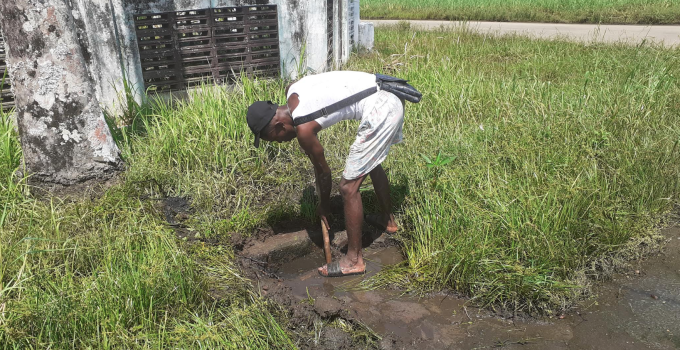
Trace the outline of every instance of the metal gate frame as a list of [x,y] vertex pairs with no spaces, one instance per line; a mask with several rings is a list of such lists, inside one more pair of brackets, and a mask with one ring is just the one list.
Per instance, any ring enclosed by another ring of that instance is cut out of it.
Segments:
[[5,46],[4,39],[1,32],[0,34],[0,109],[4,111],[8,111],[14,107],[14,97],[11,91],[10,81],[7,68]]
[[355,25],[355,0],[348,0],[348,28],[349,44],[350,50],[355,47],[356,40]]
[[332,70],[333,69],[335,57],[334,56],[334,44],[335,46],[334,37],[334,0],[326,0],[326,23],[327,49],[327,70]]
[[180,90],[203,83],[227,83],[235,81],[242,74],[261,77],[274,77],[280,75],[280,60],[278,30],[278,16],[277,5],[251,5],[238,7],[227,7],[135,15],[134,18],[145,89],[158,92],[173,90]]

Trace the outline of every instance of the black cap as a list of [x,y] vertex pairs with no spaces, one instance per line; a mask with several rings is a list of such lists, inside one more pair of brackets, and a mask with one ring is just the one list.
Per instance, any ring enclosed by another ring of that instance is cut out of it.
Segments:
[[278,107],[279,106],[269,101],[257,101],[248,107],[247,116],[247,121],[248,125],[255,136],[254,146],[259,148],[260,135],[261,131],[268,125],[274,116]]

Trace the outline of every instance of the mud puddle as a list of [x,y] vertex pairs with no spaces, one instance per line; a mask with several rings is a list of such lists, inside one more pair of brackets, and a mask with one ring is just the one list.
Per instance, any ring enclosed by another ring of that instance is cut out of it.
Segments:
[[300,301],[319,295],[326,295],[341,302],[354,318],[369,327],[383,338],[379,346],[386,349],[484,349],[488,348],[525,349],[680,349],[680,227],[663,230],[669,240],[664,253],[634,264],[629,273],[616,275],[613,279],[598,288],[599,297],[585,302],[563,316],[541,319],[501,318],[485,310],[468,306],[468,300],[448,295],[438,295],[422,298],[401,295],[397,292],[381,290],[357,292],[356,287],[364,279],[378,272],[383,266],[397,263],[402,260],[399,247],[367,248],[364,253],[367,261],[367,275],[338,278],[322,278],[315,270],[324,262],[323,252],[319,249],[304,257],[284,264],[277,273],[292,290],[293,297]]

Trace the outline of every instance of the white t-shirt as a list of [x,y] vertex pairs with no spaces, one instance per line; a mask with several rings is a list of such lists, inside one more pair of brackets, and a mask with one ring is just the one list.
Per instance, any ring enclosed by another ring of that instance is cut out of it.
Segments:
[[[307,76],[292,85],[289,89],[287,99],[294,93],[298,93],[299,104],[294,110],[292,114],[293,119],[305,116],[369,88],[376,86],[376,79],[375,75],[363,72],[345,71],[334,71],[330,72]],[[363,100],[332,113],[327,116],[316,119],[322,128],[326,128],[342,120],[360,120],[363,114],[362,107]]]

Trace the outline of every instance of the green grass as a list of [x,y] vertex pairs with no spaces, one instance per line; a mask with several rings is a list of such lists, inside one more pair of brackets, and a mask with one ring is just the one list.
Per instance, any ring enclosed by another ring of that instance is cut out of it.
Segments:
[[[407,106],[404,144],[395,146],[384,165],[392,182],[406,261],[368,282],[374,285],[393,284],[412,291],[454,290],[473,297],[481,304],[532,311],[561,309],[587,292],[591,279],[605,274],[613,261],[636,255],[655,243],[655,225],[677,202],[679,173],[680,97],[678,51],[644,46],[638,48],[538,41],[517,37],[490,38],[463,31],[415,32],[404,26],[376,31],[376,54],[354,58],[346,68],[386,73],[407,78],[424,93],[423,103]],[[243,81],[231,93],[209,86],[192,92],[188,101],[157,102],[128,114],[134,126],[116,133],[128,167],[121,182],[100,197],[78,201],[35,199],[24,181],[13,177],[21,156],[14,131],[3,114],[0,134],[0,343],[5,348],[169,348],[293,348],[298,335],[286,329],[286,314],[256,295],[238,271],[228,237],[235,231],[248,235],[257,227],[283,220],[311,220],[314,205],[303,191],[313,185],[312,169],[296,143],[271,144],[255,150],[243,116],[248,105],[259,98],[283,102],[283,81]],[[195,213],[184,223],[192,233],[217,244],[183,242],[166,223],[156,201],[166,196],[191,197]],[[320,134],[336,181],[358,124],[346,122]],[[367,211],[376,210],[371,190],[364,191]]]
[[280,310],[253,293],[248,281],[239,276],[231,248],[198,244],[192,245],[179,241],[152,200],[144,200],[141,191],[130,181],[110,189],[100,198],[77,201],[63,201],[56,199],[34,199],[23,180],[14,178],[13,172],[19,166],[21,153],[14,130],[3,113],[0,128],[0,260],[0,349],[34,348],[228,348],[294,348],[292,341],[277,320]]
[[624,24],[680,24],[680,1],[676,0],[516,0],[510,1],[500,0],[366,0],[361,2],[361,18],[366,19],[418,19],[441,20],[469,20],[492,21],[580,23]]
[[[574,44],[562,42],[534,41],[520,37],[488,38],[465,32],[413,32],[406,25],[397,30],[376,31],[377,55],[353,62],[350,68],[371,71],[396,68],[395,75],[410,79],[425,95],[422,103],[408,107],[405,128],[406,146],[396,147],[385,165],[392,179],[406,181],[408,190],[400,218],[407,228],[404,235],[407,264],[384,275],[378,283],[395,283],[408,289],[424,291],[441,288],[457,290],[484,304],[527,310],[557,310],[587,291],[588,276],[599,277],[614,261],[633,256],[654,239],[653,226],[677,201],[680,166],[679,86],[680,64],[676,51],[657,48]],[[427,167],[423,154],[433,160],[439,153],[454,160],[441,167]]]
[[[640,252],[639,243],[654,244],[653,227],[677,200],[679,167],[677,145],[680,135],[678,124],[678,51],[659,48],[594,45],[529,40],[521,37],[487,38],[465,31],[415,32],[405,27],[377,31],[377,54],[353,59],[347,69],[390,73],[408,78],[425,93],[424,103],[408,106],[405,130],[406,144],[395,147],[385,164],[399,202],[399,218],[406,229],[402,236],[407,263],[373,283],[395,283],[404,288],[419,291],[452,289],[474,297],[483,304],[527,310],[555,310],[569,304],[588,290],[589,278],[606,275],[612,263]],[[233,230],[249,232],[253,227],[285,218],[310,219],[310,204],[301,194],[314,183],[310,165],[296,144],[267,144],[260,150],[253,149],[246,125],[239,120],[249,103],[258,98],[283,102],[282,82],[245,82],[234,99],[218,88],[197,91],[189,101],[178,103],[174,109],[162,107],[146,128],[148,135],[132,141],[133,157],[127,178],[139,182],[154,178],[147,191],[165,190],[168,195],[191,195],[199,210],[195,220],[201,235],[220,237]],[[356,124],[344,123],[320,135],[336,181],[340,176],[348,147],[354,139]],[[422,154],[434,160],[438,153],[454,159],[448,164],[428,168]],[[368,191],[366,210],[375,210],[375,203]]]

